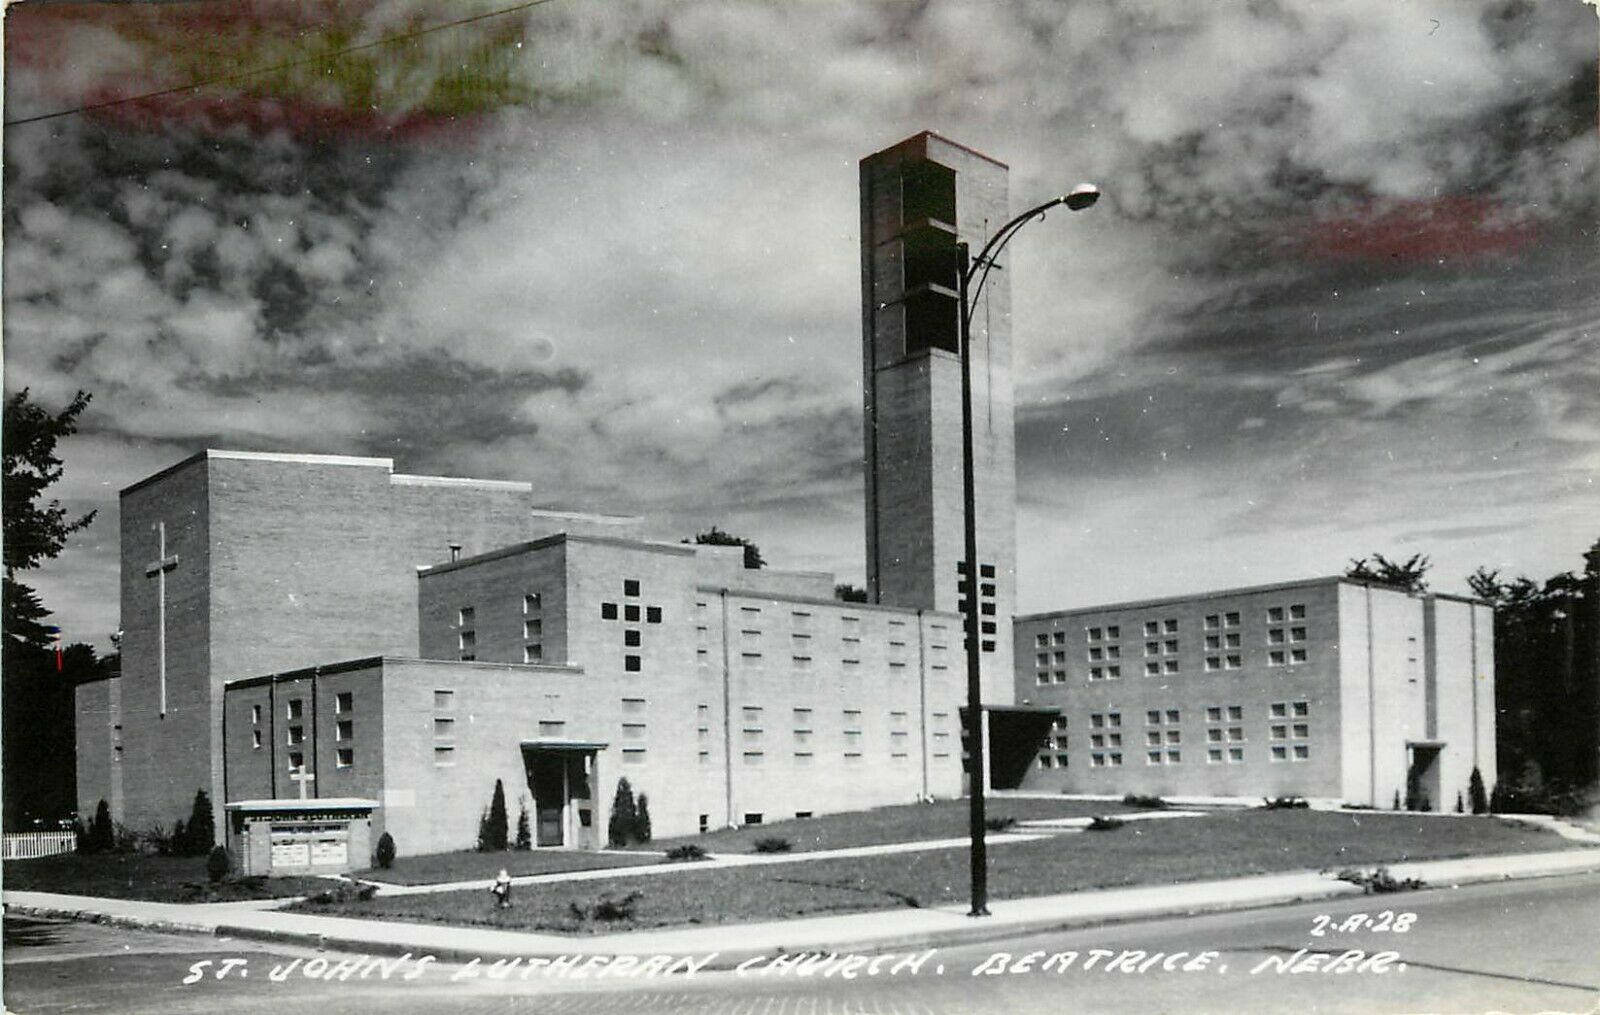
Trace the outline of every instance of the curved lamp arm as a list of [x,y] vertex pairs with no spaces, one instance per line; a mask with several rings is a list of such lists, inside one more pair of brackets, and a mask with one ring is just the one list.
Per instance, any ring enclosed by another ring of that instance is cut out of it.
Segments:
[[[968,304],[964,326],[969,327],[977,300],[999,253],[1025,224],[1035,219],[1043,219],[1049,210],[1064,203],[1072,210],[1081,210],[1095,203],[1099,196],[1098,188],[1086,184],[1077,186],[1070,194],[1058,196],[1025,211],[1005,223],[989,240],[967,267],[964,282],[968,287]],[[974,274],[982,269],[975,285],[971,285]]]

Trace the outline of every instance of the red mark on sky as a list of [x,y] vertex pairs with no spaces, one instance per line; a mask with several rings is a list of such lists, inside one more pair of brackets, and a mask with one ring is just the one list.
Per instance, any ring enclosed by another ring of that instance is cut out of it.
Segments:
[[1536,233],[1532,223],[1512,219],[1500,206],[1488,201],[1458,195],[1431,200],[1374,203],[1352,214],[1315,223],[1304,236],[1304,247],[1310,255],[1339,260],[1395,260],[1411,262],[1480,257],[1517,250],[1532,242]]

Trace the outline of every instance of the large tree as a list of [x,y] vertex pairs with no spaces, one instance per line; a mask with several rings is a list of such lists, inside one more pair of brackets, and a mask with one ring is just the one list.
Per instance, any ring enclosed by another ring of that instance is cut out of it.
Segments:
[[58,414],[34,403],[26,388],[6,399],[3,421],[4,573],[2,659],[3,676],[4,756],[0,761],[4,776],[5,826],[25,827],[66,817],[75,805],[75,755],[73,687],[101,675],[105,671],[90,645],[72,644],[58,650],[56,629],[48,624],[49,613],[34,590],[17,577],[60,554],[69,536],[92,523],[94,511],[74,517],[55,499],[46,499],[47,490],[62,477],[62,464],[56,453],[57,442],[73,433],[90,396],[80,391]]
[[766,562],[762,556],[758,546],[747,538],[730,534],[713,525],[709,530],[697,534],[692,541],[696,544],[709,545],[740,546],[744,547],[744,567],[748,569],[758,569],[766,566]]
[[1402,562],[1393,561],[1381,554],[1373,554],[1370,558],[1366,557],[1351,560],[1345,576],[1351,579],[1389,586],[1415,593],[1425,592],[1428,588],[1425,576],[1432,563],[1427,555],[1417,554]]

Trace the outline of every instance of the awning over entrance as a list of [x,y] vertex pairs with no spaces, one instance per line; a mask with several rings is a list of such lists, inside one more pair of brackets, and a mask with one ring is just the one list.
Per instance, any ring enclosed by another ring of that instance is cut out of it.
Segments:
[[521,745],[524,750],[591,752],[604,749],[610,746],[608,741],[588,741],[564,739],[534,739],[521,741]]
[[602,818],[601,802],[598,798],[598,755],[609,746],[608,742],[559,738],[536,738],[521,741],[528,786],[533,800],[534,826],[531,830],[534,846],[594,849],[600,846],[599,832]]
[[[986,739],[988,758],[989,786],[994,789],[1012,789],[1020,787],[1023,779],[1033,764],[1041,742],[1049,735],[1056,718],[1062,713],[1058,707],[1015,705],[983,705],[982,709],[987,720]],[[967,709],[963,706],[960,710],[964,727],[967,721]]]

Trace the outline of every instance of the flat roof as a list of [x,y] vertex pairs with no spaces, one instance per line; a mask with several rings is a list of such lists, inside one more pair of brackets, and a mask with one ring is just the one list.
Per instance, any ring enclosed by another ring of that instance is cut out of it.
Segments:
[[495,560],[548,548],[566,542],[606,545],[678,556],[693,556],[696,550],[690,545],[645,540],[631,539],[623,537],[560,532],[533,540],[514,543],[455,561],[450,561],[419,568],[416,573],[419,578],[451,571]]
[[122,496],[165,478],[182,469],[199,462],[213,459],[275,462],[298,464],[334,465],[393,469],[393,459],[387,458],[315,454],[269,452],[257,452],[209,448],[193,454],[173,464],[131,484],[120,491]]
[[[860,610],[911,615],[921,614],[932,617],[961,620],[961,611],[945,611],[838,599],[837,597],[820,597],[786,594],[742,587],[707,583],[696,584],[696,591],[710,593],[725,593],[731,596],[807,605],[830,606],[850,610]],[[787,573],[809,574],[806,572],[780,572]]]
[[1013,619],[1014,624],[1064,617],[1140,609],[1271,592],[1329,584],[1342,584],[1389,591],[1421,600],[1438,599],[1488,606],[1493,604],[1481,599],[1453,594],[1429,592],[1413,593],[1397,586],[1340,575],[1331,575],[1283,582],[1216,590],[1198,593],[1119,602],[1055,611],[1016,615]]
[[239,689],[271,683],[284,682],[384,666],[391,663],[441,665],[475,668],[513,668],[518,670],[541,671],[567,674],[584,672],[582,666],[571,664],[499,662],[471,660],[437,659],[389,655],[379,655],[340,661],[225,681],[224,690]]

